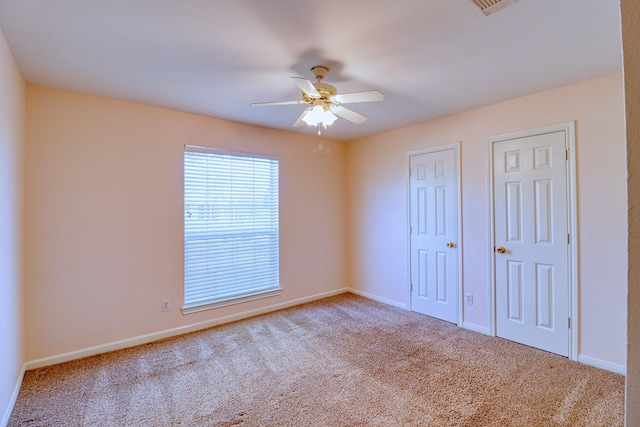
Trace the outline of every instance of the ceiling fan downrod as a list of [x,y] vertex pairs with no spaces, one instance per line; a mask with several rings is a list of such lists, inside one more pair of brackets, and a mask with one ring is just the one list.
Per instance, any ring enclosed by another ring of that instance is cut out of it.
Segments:
[[323,78],[328,74],[329,70],[327,67],[319,65],[315,66],[310,69],[311,72],[317,80],[319,84]]

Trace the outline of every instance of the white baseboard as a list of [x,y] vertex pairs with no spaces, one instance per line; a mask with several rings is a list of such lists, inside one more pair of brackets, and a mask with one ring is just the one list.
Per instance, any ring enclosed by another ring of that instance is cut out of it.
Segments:
[[588,356],[582,355],[578,355],[578,362],[599,368],[606,370],[626,376],[626,366],[613,363],[605,361],[595,358]]
[[[353,288],[341,288],[338,289],[261,308],[176,328],[139,336],[88,348],[26,362],[23,367],[15,386],[9,405],[3,417],[0,426],[6,426],[13,410],[24,376],[25,371],[107,352],[135,346],[174,336],[192,332],[223,324],[232,322],[283,309],[340,294],[350,292],[381,303],[407,310],[408,305]],[[578,355],[578,362],[623,375],[626,375],[626,366],[605,361],[585,355]],[[491,336],[490,329],[470,323],[463,322],[462,327],[472,331]]]
[[466,329],[486,335],[492,336],[490,335],[492,335],[489,329],[489,328],[481,326],[466,322],[462,322],[462,328]]
[[29,370],[82,358],[116,350],[127,348],[156,341],[162,339],[196,331],[223,324],[232,322],[302,304],[351,291],[348,287],[338,289],[282,303],[272,305],[258,309],[243,312],[189,325],[130,338],[49,357],[28,361],[25,365],[26,370]]
[[18,377],[10,400],[5,413],[0,423],[0,426],[6,427],[7,426],[18,396],[22,383],[26,369],[26,364],[23,364],[22,370]]
[[[626,375],[626,366],[605,361],[595,358],[588,356],[582,355],[578,355],[578,362],[588,365],[623,375]],[[487,335],[492,336],[489,328],[483,327],[473,324],[463,322],[462,327],[466,329]]]
[[403,309],[408,310],[407,304],[400,303],[396,301],[385,298],[356,289],[352,288],[348,288],[347,291],[366,298],[392,306]]

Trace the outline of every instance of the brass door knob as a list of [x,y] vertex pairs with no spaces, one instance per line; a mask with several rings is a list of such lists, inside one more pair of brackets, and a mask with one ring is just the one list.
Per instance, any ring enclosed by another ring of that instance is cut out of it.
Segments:
[[452,242],[448,242],[447,244],[446,242],[446,246],[449,248],[454,248],[455,246],[456,245]]
[[506,248],[502,247],[498,247],[500,248],[497,248],[496,252],[502,254],[506,253]]

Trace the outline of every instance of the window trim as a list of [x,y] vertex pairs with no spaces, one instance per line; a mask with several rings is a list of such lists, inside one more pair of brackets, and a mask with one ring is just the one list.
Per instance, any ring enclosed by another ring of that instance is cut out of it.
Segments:
[[282,288],[280,287],[273,290],[263,291],[252,294],[220,301],[209,303],[190,306],[183,306],[181,310],[183,314],[189,314],[223,307],[242,303],[261,299],[280,295],[282,292]]
[[[186,288],[186,240],[187,232],[185,219],[183,219],[183,242],[185,245],[183,248],[183,305],[181,309],[183,315],[214,309],[280,295],[283,289],[280,285],[279,274],[280,266],[279,255],[276,267],[278,271],[277,275],[278,279],[277,287],[245,294],[215,301],[198,303],[187,304],[184,299]],[[278,204],[279,205],[279,156],[256,153],[190,145],[184,145],[183,158],[183,168],[187,152],[191,152],[209,154],[213,154],[221,156],[231,156],[244,158],[273,160],[277,162],[278,174],[277,181]],[[279,206],[278,206],[277,227],[277,251],[279,254],[280,249],[280,223]],[[186,186],[186,181],[183,181],[183,203],[186,203]],[[186,170],[183,169],[183,179],[186,179]],[[183,212],[185,212],[185,207],[183,204]]]

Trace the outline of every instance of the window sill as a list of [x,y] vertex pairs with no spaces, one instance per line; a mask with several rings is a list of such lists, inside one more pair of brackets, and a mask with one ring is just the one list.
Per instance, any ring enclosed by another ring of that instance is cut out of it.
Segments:
[[282,293],[282,288],[278,288],[278,289],[266,291],[244,296],[226,300],[190,306],[186,306],[182,307],[182,314],[184,315],[218,308],[237,304],[279,295]]

